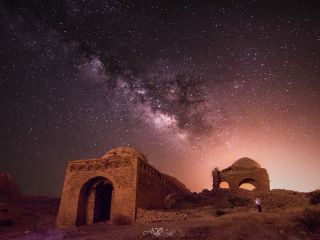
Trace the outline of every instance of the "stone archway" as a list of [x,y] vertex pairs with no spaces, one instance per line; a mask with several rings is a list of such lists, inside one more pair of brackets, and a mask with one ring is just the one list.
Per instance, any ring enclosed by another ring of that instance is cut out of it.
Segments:
[[239,184],[238,183],[238,187],[239,189],[254,190],[258,188],[258,184],[256,180],[249,178],[244,178],[246,179],[241,180]]
[[78,204],[78,209],[76,223],[77,226],[92,224],[98,222],[111,220],[110,219],[112,204],[112,198],[114,189],[112,183],[104,177],[95,177],[86,182],[82,187],[80,191],[79,199]]
[[230,187],[229,183],[226,181],[221,181],[219,185],[219,188],[222,189],[229,189]]

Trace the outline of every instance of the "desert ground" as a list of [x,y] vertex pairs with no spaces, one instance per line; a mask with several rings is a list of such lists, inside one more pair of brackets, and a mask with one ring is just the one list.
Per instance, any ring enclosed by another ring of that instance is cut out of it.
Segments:
[[[68,230],[61,230],[56,228],[55,223],[59,205],[59,199],[43,197],[21,197],[13,203],[7,203],[1,207],[7,207],[7,212],[2,214],[2,219],[6,217],[12,219],[12,224],[0,227],[0,239],[120,239],[204,239],[227,240],[261,240],[320,240],[320,217],[319,190],[312,193],[306,193],[284,190],[272,190],[268,192],[259,192],[244,190],[236,190],[222,189],[214,191],[205,190],[200,193],[193,193],[174,199],[170,208],[161,210],[150,210],[138,209],[136,222],[132,223],[119,219],[114,223],[103,222],[88,226],[84,226]],[[256,197],[261,198],[263,211],[261,213],[256,210],[254,203]]]

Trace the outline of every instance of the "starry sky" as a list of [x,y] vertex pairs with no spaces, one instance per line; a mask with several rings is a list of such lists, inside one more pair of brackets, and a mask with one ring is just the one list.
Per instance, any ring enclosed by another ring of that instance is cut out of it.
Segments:
[[60,196],[65,172],[66,162],[70,160],[100,157],[111,148],[124,145],[136,147],[146,155],[153,166],[178,178],[193,191],[199,191],[212,186],[211,173],[214,167],[225,168],[241,157],[249,157],[256,160],[268,170],[272,188],[283,188],[301,191],[310,191],[320,187],[320,1],[277,1],[273,0],[231,1],[163,1],[149,0],[137,1],[95,0],[87,1],[65,0],[50,1],[38,0],[0,0],[0,172],[10,172],[25,194]]

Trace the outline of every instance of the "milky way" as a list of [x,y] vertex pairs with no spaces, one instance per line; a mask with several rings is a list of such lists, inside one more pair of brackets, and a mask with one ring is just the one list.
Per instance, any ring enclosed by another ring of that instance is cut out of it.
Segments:
[[288,4],[281,1],[222,1],[218,3],[189,1],[17,1],[8,0],[0,2],[0,101],[0,147],[1,153],[0,170],[11,173],[26,194],[60,195],[67,160],[99,157],[111,148],[123,145],[136,147],[146,154],[152,164],[160,170],[175,176],[195,191],[211,187],[211,170],[216,166],[222,169],[241,157],[248,156],[260,162],[269,172],[272,188],[285,188],[303,191],[309,191],[319,187],[320,149],[320,1],[292,1]]

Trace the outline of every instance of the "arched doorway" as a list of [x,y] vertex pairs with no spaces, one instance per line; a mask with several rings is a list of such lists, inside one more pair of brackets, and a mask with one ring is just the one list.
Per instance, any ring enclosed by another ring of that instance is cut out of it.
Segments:
[[229,189],[230,187],[228,182],[226,181],[222,181],[221,183],[220,181],[219,188],[225,189]]
[[256,189],[257,184],[255,180],[251,179],[245,179],[241,181],[239,185],[239,189],[243,189],[251,191]]
[[97,222],[106,221],[110,220],[110,218],[112,203],[113,188],[112,183],[103,177],[95,177],[86,182],[82,187],[80,191],[78,206],[77,219],[77,226],[92,224]]

